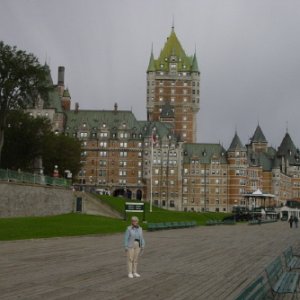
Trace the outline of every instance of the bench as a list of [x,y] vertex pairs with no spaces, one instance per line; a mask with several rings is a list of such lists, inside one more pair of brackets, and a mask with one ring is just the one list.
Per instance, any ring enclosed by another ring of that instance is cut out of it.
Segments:
[[260,220],[254,219],[252,220],[251,220],[247,223],[250,225],[259,225],[264,224],[277,222],[277,220],[275,219],[266,219]]
[[264,280],[263,276],[260,276],[260,277],[246,287],[239,295],[235,300],[264,300],[271,299],[273,298],[267,285],[264,281]]
[[188,228],[194,227],[198,224],[197,223],[196,221],[189,221],[185,222],[173,222],[155,223],[148,223],[148,228],[147,226],[148,231],[152,231],[168,229]]
[[223,221],[219,220],[210,220],[206,221],[206,223],[207,226],[219,225],[223,224]]
[[291,293],[295,295],[297,291],[297,288],[299,280],[299,273],[291,272],[285,272],[284,273],[282,264],[281,259],[280,257],[277,257],[265,270],[268,280],[273,292],[277,294],[286,294]]
[[293,254],[292,248],[290,245],[283,253],[283,257],[284,255],[286,265],[289,270],[295,269],[299,269],[300,267],[300,258],[294,255]]

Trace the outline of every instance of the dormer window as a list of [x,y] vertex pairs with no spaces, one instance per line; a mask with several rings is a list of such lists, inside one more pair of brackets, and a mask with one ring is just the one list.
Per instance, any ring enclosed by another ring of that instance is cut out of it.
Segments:
[[83,123],[83,127],[86,128],[87,124],[85,123]]
[[170,66],[171,71],[172,70],[176,70],[177,68],[177,64],[175,63],[171,63]]

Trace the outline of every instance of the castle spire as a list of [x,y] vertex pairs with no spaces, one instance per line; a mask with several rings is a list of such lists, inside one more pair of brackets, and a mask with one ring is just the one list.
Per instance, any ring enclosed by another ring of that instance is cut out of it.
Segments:
[[147,70],[147,72],[155,72],[155,62],[153,52],[153,42],[151,48],[151,53],[149,63]]
[[174,32],[174,27],[175,29],[174,22],[174,14],[172,17],[172,24],[171,31]]

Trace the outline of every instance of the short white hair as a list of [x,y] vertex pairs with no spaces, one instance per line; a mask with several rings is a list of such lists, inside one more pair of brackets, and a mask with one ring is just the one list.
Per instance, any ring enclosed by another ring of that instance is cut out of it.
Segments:
[[131,219],[131,221],[137,221],[138,222],[139,221],[138,217],[134,216],[132,216]]

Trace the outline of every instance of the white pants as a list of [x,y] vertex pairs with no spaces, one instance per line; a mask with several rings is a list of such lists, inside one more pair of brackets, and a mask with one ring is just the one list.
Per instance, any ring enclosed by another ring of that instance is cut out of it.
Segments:
[[136,241],[134,241],[133,248],[129,248],[127,252],[127,257],[128,273],[137,273],[137,269],[138,259],[140,251],[139,243]]

